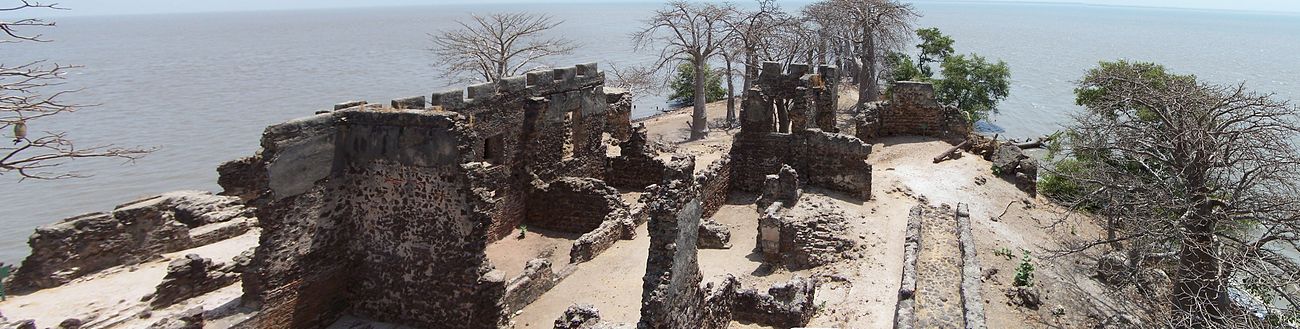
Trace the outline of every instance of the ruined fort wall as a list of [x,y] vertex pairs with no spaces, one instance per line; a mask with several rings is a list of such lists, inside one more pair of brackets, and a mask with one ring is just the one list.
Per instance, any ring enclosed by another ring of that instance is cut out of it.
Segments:
[[[491,328],[496,326],[501,312],[496,304],[504,293],[504,280],[482,280],[488,269],[485,253],[489,215],[474,208],[479,195],[471,192],[461,167],[463,150],[473,147],[452,116],[362,111],[343,114],[346,120],[340,127],[336,165],[340,168],[337,179],[345,189],[337,215],[348,219],[351,230],[348,252],[352,257],[353,282],[349,286],[350,312],[358,316],[389,322],[428,326],[458,322],[468,328]],[[428,295],[432,291],[440,292],[436,297]]]
[[696,183],[701,187],[702,208],[703,206],[702,215],[706,218],[712,217],[722,206],[726,204],[730,191],[732,170],[731,161],[729,156],[724,155],[723,158],[717,160],[712,163],[704,170],[695,176]]
[[913,135],[943,137],[948,136],[965,136],[970,130],[970,123],[963,112],[952,106],[941,104],[936,100],[933,85],[929,83],[906,81],[899,81],[892,86],[889,101],[872,105],[872,111],[877,118],[867,118],[858,125],[866,128],[863,133],[874,133],[879,136]]
[[585,233],[596,229],[612,214],[620,214],[627,217],[627,206],[621,198],[619,192],[599,179],[566,177],[555,181],[542,188],[531,193],[529,200],[530,204],[526,223],[530,226],[572,233]]
[[[262,328],[312,328],[326,326],[344,312],[378,320],[429,326],[450,321],[469,327],[492,328],[502,319],[497,303],[504,292],[504,280],[484,280],[488,214],[482,211],[487,202],[471,191],[463,168],[466,134],[453,114],[421,111],[391,112],[351,110],[317,116],[310,120],[269,128],[264,141],[271,190],[259,212],[263,233],[254,261],[257,271],[245,276],[245,295],[264,304],[259,318],[251,322]],[[441,291],[434,297],[428,291]]]

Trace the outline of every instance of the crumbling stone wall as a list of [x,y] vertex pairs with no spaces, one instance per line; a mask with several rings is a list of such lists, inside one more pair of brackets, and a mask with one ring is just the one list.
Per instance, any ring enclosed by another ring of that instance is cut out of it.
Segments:
[[717,160],[712,163],[695,177],[696,182],[701,188],[703,207],[703,216],[707,218],[711,217],[726,203],[730,193],[731,175],[732,170],[730,157],[724,155],[721,159]]
[[113,211],[84,214],[37,228],[27,242],[33,251],[24,260],[7,287],[12,293],[59,286],[77,278],[114,266],[141,263],[155,258],[162,254],[194,247],[244,233],[250,228],[253,214],[239,198],[213,195],[207,192],[177,191],[138,200],[117,206]]
[[935,97],[933,85],[925,82],[899,81],[892,86],[889,100],[884,101],[868,103],[856,120],[858,138],[866,140],[878,137],[905,135],[912,135],[942,137],[956,136],[963,137],[970,133],[972,123],[960,109],[950,105],[940,104]]
[[658,152],[650,145],[644,125],[639,125],[631,128],[628,139],[619,144],[620,154],[615,157],[608,157],[608,169],[606,175],[607,182],[612,186],[624,188],[642,189],[650,185],[661,182],[665,174],[666,165],[658,156]]
[[776,284],[764,292],[752,288],[739,291],[737,295],[734,314],[737,320],[754,323],[777,328],[790,328],[806,326],[818,309],[814,302],[817,283],[815,279],[795,278],[785,282]]
[[331,324],[343,311],[381,321],[427,326],[451,322],[479,328],[494,328],[502,318],[499,303],[505,290],[504,278],[485,276],[490,268],[483,252],[488,242],[489,200],[471,190],[465,170],[468,131],[454,113],[425,111],[380,112],[356,109],[335,112],[268,128],[263,143],[270,190],[258,211],[264,232],[244,282],[246,299],[263,307],[253,327],[270,328],[314,328]]
[[[550,266],[529,266],[535,273],[508,282],[501,271],[493,271],[485,255],[486,246],[524,223],[576,232],[614,231],[622,236],[631,217],[617,191],[604,185],[606,145],[601,140],[609,124],[608,103],[602,87],[604,75],[592,63],[542,71],[451,91],[394,100],[390,108],[354,101],[314,116],[267,128],[260,159],[244,170],[265,177],[265,189],[253,199],[264,219],[262,240],[243,279],[246,303],[262,308],[245,326],[267,328],[315,328],[331,324],[342,312],[378,321],[421,327],[439,327],[451,323],[467,328],[490,328],[503,325],[510,308],[519,308],[553,285]],[[603,236],[591,238],[584,251],[593,256],[609,244]]]
[[564,177],[531,192],[526,223],[531,226],[573,233],[586,233],[594,230],[602,224],[610,214],[620,215],[608,219],[615,220],[627,217],[627,206],[616,189],[608,186],[601,180],[589,178]]
[[866,163],[871,147],[855,137],[834,133],[834,87],[838,81],[838,73],[834,67],[820,66],[815,73],[808,71],[808,66],[793,64],[783,70],[779,64],[766,62],[757,86],[747,92],[741,115],[741,131],[737,134],[730,153],[733,168],[731,184],[738,190],[759,192],[766,175],[777,172],[785,164],[804,174],[799,178],[813,184],[845,192],[866,199],[870,198],[871,166]]
[[698,229],[703,211],[699,188],[689,174],[694,166],[694,159],[690,157],[676,157],[668,164],[672,173],[663,182],[652,186],[647,193],[651,195],[648,202],[650,246],[646,274],[643,278],[641,315],[638,328],[726,328],[730,322],[732,305],[738,281],[733,278],[729,278],[720,283],[701,286],[703,279],[699,270],[697,249]]
[[534,301],[557,284],[560,278],[554,273],[550,260],[544,258],[532,259],[527,263],[522,273],[508,283],[503,301],[505,314],[510,314],[522,309]]
[[606,97],[606,102],[609,108],[607,114],[605,132],[609,134],[612,138],[618,141],[627,141],[631,136],[631,128],[632,130],[631,118],[633,107],[633,98],[631,92],[621,88],[605,87],[603,90]]
[[871,195],[871,166],[865,162],[871,151],[870,146],[855,137],[811,129],[790,134],[768,133],[749,135],[743,130],[737,137],[732,147],[733,173],[732,183],[738,190],[759,192],[767,174],[778,172],[782,165],[789,165],[801,173],[800,179],[814,185],[848,193],[864,199],[869,199]]

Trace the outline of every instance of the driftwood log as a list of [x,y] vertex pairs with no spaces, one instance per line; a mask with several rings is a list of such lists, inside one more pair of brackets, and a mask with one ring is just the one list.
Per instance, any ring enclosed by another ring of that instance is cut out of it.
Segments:
[[1022,149],[1039,148],[1043,147],[1044,143],[1052,140],[1052,136],[1044,136],[1046,137],[1041,137],[1034,140],[1029,140],[1025,142],[1014,143],[1012,144]]
[[971,142],[967,140],[949,149],[944,152],[933,158],[933,163],[939,163],[947,159],[951,158],[955,158],[959,157],[958,153],[959,153],[961,149]]

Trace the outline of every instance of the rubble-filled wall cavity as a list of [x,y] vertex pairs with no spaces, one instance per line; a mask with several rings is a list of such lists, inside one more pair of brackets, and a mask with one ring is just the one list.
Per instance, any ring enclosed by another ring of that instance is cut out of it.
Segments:
[[929,83],[908,81],[900,81],[891,86],[889,99],[885,101],[867,103],[856,119],[857,136],[864,140],[879,137],[905,135],[944,137],[954,136],[963,137],[970,133],[971,123],[962,110],[950,105],[940,104],[936,98],[933,85]]
[[[739,190],[755,192],[760,190],[765,176],[778,172],[783,164],[789,165],[801,173],[800,179],[811,184],[849,193],[867,200],[871,194],[871,166],[865,162],[871,150],[869,145],[855,137],[822,130],[835,127],[833,87],[838,83],[838,73],[834,67],[820,66],[815,74],[805,65],[791,64],[784,71],[778,63],[765,62],[758,85],[747,92],[741,115],[741,130],[736,136],[730,153],[732,170],[731,186]],[[828,112],[828,121],[809,124],[807,119],[823,112]]]

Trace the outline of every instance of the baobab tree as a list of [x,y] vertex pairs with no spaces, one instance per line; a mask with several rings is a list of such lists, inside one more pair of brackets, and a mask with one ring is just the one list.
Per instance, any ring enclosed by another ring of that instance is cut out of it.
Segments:
[[854,42],[859,44],[857,55],[860,69],[858,78],[859,88],[859,103],[868,102],[876,99],[880,93],[878,82],[877,70],[888,51],[901,48],[911,35],[913,22],[919,15],[911,5],[895,0],[824,0],[808,7],[805,12],[811,11],[820,12],[815,16],[843,17],[841,24],[848,24],[859,32]]
[[1077,102],[1086,108],[1065,133],[1067,161],[1055,169],[1049,178],[1070,183],[1052,193],[1071,195],[1066,199],[1108,218],[1108,236],[1083,246],[1128,246],[1130,262],[1133,272],[1150,254],[1165,254],[1176,259],[1170,300],[1164,321],[1176,328],[1240,327],[1260,320],[1239,313],[1229,302],[1228,286],[1235,286],[1266,301],[1279,313],[1296,317],[1300,299],[1295,294],[1300,277],[1296,259],[1281,252],[1300,246],[1300,151],[1296,144],[1300,134],[1297,108],[1271,94],[1252,93],[1241,84],[1222,86],[1198,82],[1195,76],[1172,74],[1156,63],[1103,62],[1077,82]]
[[[726,22],[729,16],[734,14],[735,10],[730,4],[696,3],[681,1],[670,1],[665,7],[655,11],[652,17],[644,21],[644,27],[631,35],[635,50],[655,50],[658,54],[658,58],[651,67],[656,71],[674,67],[676,63],[685,61],[694,67],[694,72],[706,72],[706,63],[714,56],[722,51],[726,41],[731,38]],[[693,111],[690,126],[690,140],[698,140],[707,137],[706,88],[707,74],[695,74]]]
[[546,38],[544,34],[564,22],[546,15],[525,13],[495,13],[485,16],[471,15],[471,21],[457,21],[459,28],[442,31],[431,35],[433,46],[432,50],[437,57],[437,63],[449,76],[459,78],[461,82],[477,80],[491,82],[507,77],[517,75],[540,64],[546,58],[570,53],[578,46],[573,40],[557,37]]
[[[53,179],[83,177],[75,171],[60,170],[68,161],[80,158],[116,158],[133,161],[152,150],[116,147],[112,145],[99,145],[88,147],[80,147],[73,143],[66,132],[47,130],[41,124],[47,118],[57,115],[76,111],[79,106],[65,102],[63,98],[74,91],[58,90],[65,75],[73,66],[36,61],[17,65],[0,62],[0,131],[12,131],[11,142],[0,142],[0,175],[16,173],[20,179]],[[55,23],[38,19],[5,20],[4,15],[0,15],[0,44],[20,42],[48,42],[39,34],[28,33],[24,30],[53,27]],[[17,6],[0,8],[0,14],[27,9],[64,9],[53,5],[21,0]]]

